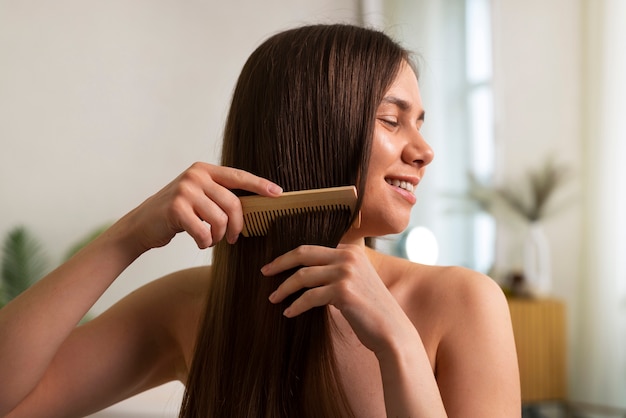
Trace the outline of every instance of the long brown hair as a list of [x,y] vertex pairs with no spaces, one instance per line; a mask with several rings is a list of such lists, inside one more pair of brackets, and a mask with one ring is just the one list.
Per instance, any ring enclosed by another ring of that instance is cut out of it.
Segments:
[[[243,169],[278,183],[287,191],[355,184],[360,192],[364,190],[377,107],[407,56],[407,52],[381,32],[347,25],[314,25],[282,32],[265,41],[249,58],[242,71],[235,89],[224,136],[222,164]],[[241,238],[234,246],[221,242],[214,248],[211,286],[180,413],[180,417],[321,417],[352,416],[336,368],[331,336],[331,321],[326,307],[313,309],[291,320],[281,314],[294,297],[279,306],[269,303],[268,296],[292,271],[273,278],[262,277],[259,269],[274,258],[302,244],[336,246],[351,224],[350,213],[318,212],[278,219],[265,238]]]

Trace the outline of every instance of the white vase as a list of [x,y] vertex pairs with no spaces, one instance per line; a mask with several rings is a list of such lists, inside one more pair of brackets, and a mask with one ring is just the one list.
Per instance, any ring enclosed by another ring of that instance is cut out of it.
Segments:
[[552,289],[551,266],[550,246],[542,226],[540,222],[531,222],[528,227],[528,231],[524,245],[524,258],[523,263],[524,273],[527,283],[534,293],[540,296],[545,296],[549,295]]

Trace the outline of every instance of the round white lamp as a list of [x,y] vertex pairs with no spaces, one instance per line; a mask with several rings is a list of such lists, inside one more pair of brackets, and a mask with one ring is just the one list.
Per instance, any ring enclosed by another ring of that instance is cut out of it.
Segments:
[[437,240],[433,232],[428,228],[421,226],[410,228],[405,234],[405,236],[402,242],[404,252],[407,258],[411,261],[422,264],[433,265],[437,262],[439,250]]

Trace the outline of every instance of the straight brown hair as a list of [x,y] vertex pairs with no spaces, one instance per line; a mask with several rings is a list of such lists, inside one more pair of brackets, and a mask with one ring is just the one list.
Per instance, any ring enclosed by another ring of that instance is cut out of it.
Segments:
[[[290,30],[272,36],[254,51],[244,66],[236,86],[225,129],[222,156],[222,165],[240,168],[278,183],[287,191],[357,184],[359,192],[358,208],[363,197],[377,107],[409,54],[382,32],[348,25],[313,25]],[[327,307],[313,309],[293,319],[286,319],[281,313],[298,295],[279,305],[270,304],[267,296],[294,271],[270,278],[261,275],[259,268],[276,257],[302,244],[336,246],[353,222],[349,213],[324,211],[278,219],[265,237],[241,238],[233,246],[221,241],[214,249],[210,289],[179,417],[353,417],[337,371],[331,335],[332,326]]]

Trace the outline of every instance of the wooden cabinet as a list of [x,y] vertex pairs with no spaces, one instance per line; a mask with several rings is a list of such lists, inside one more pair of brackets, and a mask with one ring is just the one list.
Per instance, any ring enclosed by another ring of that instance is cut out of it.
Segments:
[[567,370],[566,347],[566,316],[564,303],[554,299],[533,299],[509,298],[509,304],[518,357],[520,371],[522,402],[531,403],[547,401],[563,401],[567,399]]

